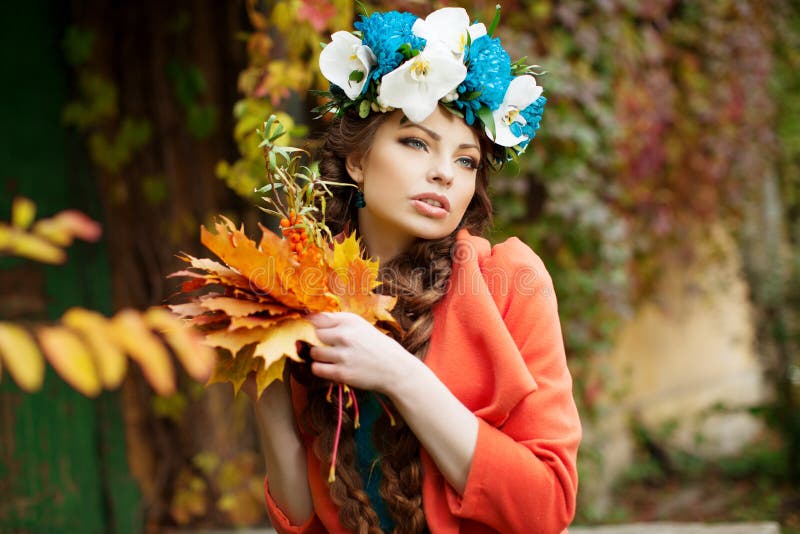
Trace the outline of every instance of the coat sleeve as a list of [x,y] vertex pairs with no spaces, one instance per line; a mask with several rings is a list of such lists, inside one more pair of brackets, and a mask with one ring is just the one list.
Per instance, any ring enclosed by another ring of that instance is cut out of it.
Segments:
[[269,492],[269,480],[265,477],[264,492],[267,512],[271,522],[278,534],[327,534],[328,532],[324,527],[315,512],[303,525],[293,525],[271,496]]
[[568,526],[575,513],[577,486],[576,456],[581,434],[580,422],[572,394],[572,381],[567,365],[555,294],[550,276],[538,255],[520,241],[513,238],[494,248],[484,263],[491,269],[503,271],[510,275],[509,291],[492,291],[492,296],[535,384],[535,388],[524,396],[511,410],[507,419],[497,427],[479,417],[479,429],[476,447],[464,493],[460,495],[448,486],[447,500],[451,513],[461,518],[480,522],[502,533],[559,533]]

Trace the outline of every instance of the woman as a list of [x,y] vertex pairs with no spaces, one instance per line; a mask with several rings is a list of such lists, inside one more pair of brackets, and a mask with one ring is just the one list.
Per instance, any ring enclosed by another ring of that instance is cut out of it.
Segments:
[[[515,70],[501,46],[481,24],[470,25],[465,11],[446,7],[423,19],[395,12],[375,14],[356,23],[360,36],[338,31],[320,58],[322,71],[333,85],[331,110],[338,112],[326,135],[320,157],[320,172],[325,179],[357,186],[336,188],[325,209],[331,231],[357,230],[369,255],[381,261],[382,291],[399,297],[393,314],[405,331],[396,341],[356,315],[347,313],[318,314],[311,318],[324,345],[310,348],[311,365],[293,366],[290,380],[272,384],[255,404],[268,475],[265,490],[268,511],[278,532],[518,533],[562,532],[574,516],[577,477],[575,461],[580,434],[551,279],[539,257],[515,237],[494,247],[480,237],[492,218],[487,191],[487,167],[502,161],[510,150],[521,152],[533,136],[544,102],[532,75]],[[363,424],[357,429],[346,419],[341,436],[335,436],[336,408],[326,397],[329,382],[344,383],[357,390]],[[329,484],[324,476],[336,441],[339,445],[335,480]]]

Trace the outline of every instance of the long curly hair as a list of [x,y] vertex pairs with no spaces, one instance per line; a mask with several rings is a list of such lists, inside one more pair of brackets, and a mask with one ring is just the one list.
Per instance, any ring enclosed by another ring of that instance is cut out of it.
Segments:
[[[379,291],[398,296],[397,303],[392,313],[404,331],[398,340],[409,352],[421,359],[425,358],[433,328],[433,307],[445,295],[452,270],[452,254],[458,229],[465,228],[475,235],[482,235],[491,222],[492,209],[487,191],[488,181],[486,156],[494,145],[476,128],[484,162],[477,171],[475,193],[458,227],[452,234],[437,240],[418,239],[407,251],[381,266]],[[373,440],[380,455],[382,476],[380,493],[395,524],[394,534],[419,534],[427,530],[422,504],[422,468],[418,439],[390,405],[397,423],[392,427],[386,414],[380,416],[373,429]],[[352,420],[345,412],[336,467],[336,480],[330,485],[331,497],[339,508],[339,519],[343,526],[359,534],[382,534],[378,516],[371,504],[356,466],[356,451]],[[346,157],[351,154],[366,155],[377,130],[388,117],[389,113],[374,113],[365,120],[352,113],[345,113],[330,124],[318,152],[320,174],[326,181],[355,185],[345,167]],[[328,384],[306,372],[297,371],[295,378],[308,389],[308,405],[301,419],[305,431],[314,436],[314,452],[325,470],[331,460],[337,418],[336,407],[326,400]],[[332,187],[334,196],[326,201],[325,219],[333,234],[346,230],[359,230],[354,187]]]

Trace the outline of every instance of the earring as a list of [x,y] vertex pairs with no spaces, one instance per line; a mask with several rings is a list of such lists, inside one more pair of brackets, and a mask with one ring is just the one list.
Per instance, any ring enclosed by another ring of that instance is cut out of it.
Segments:
[[360,189],[356,191],[355,207],[360,209],[366,207],[366,204],[363,192]]

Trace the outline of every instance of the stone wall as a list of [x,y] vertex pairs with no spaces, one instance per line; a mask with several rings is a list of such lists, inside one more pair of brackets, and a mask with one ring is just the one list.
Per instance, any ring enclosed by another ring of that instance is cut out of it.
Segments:
[[581,482],[586,502],[602,510],[607,507],[609,486],[631,465],[634,446],[632,427],[634,422],[666,450],[677,448],[705,457],[734,454],[753,439],[763,427],[761,421],[748,413],[747,409],[763,401],[767,394],[755,345],[755,336],[747,285],[742,276],[738,250],[734,241],[721,227],[713,227],[712,239],[698,244],[696,257],[690,264],[665,267],[658,289],[650,300],[642,305],[620,331],[613,350],[596,358],[595,364],[608,386],[595,421],[586,421],[585,445],[596,450],[598,460]]

